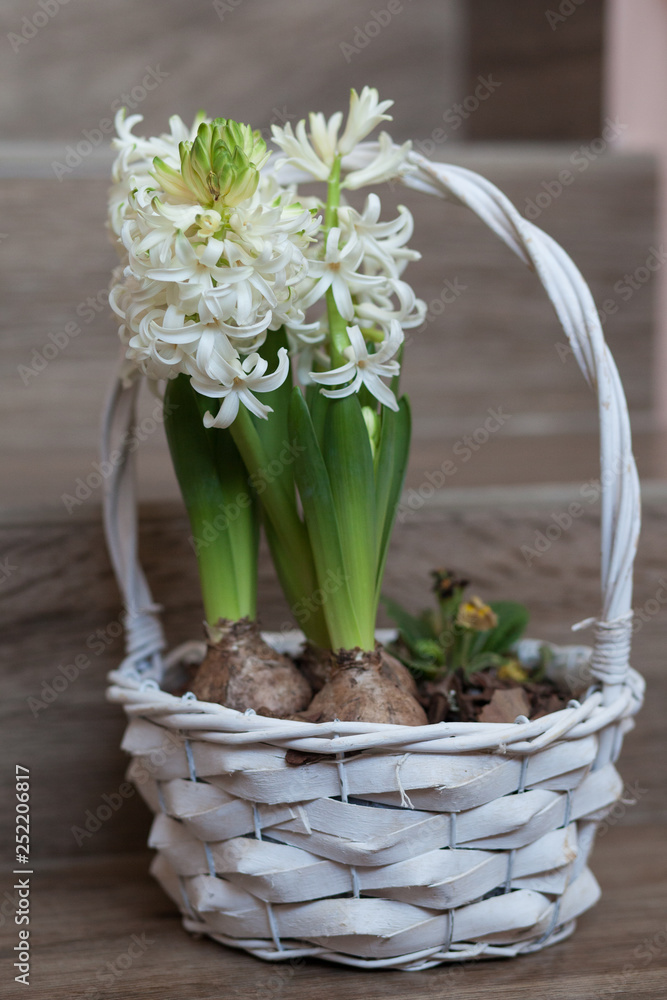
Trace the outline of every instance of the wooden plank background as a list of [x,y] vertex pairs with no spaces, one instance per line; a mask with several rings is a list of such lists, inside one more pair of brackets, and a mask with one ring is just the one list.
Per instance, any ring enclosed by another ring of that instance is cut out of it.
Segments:
[[541,4],[530,0],[512,0],[502,3],[492,0],[469,0],[467,6],[470,53],[468,67],[468,90],[473,93],[479,76],[501,81],[501,87],[492,100],[483,102],[467,124],[469,137],[478,140],[559,140],[577,137],[583,140],[599,133],[603,102],[604,0]]
[[[533,275],[467,211],[404,190],[386,198],[405,199],[415,213],[416,231],[411,243],[422,251],[424,259],[412,265],[411,280],[430,308],[429,323],[415,334],[406,352],[403,383],[414,404],[414,436],[410,481],[418,486],[426,470],[438,468],[464,434],[473,432],[498,407],[512,417],[471,462],[457,462],[456,486],[496,483],[575,481],[595,473],[597,447],[595,402],[565,345],[550,305]],[[116,253],[104,235],[107,179],[35,180],[0,178],[0,215],[7,238],[0,242],[0,323],[5,360],[0,378],[0,448],[3,458],[0,505],[17,508],[24,504],[63,506],[62,496],[93,471],[98,449],[99,412],[118,353],[116,323],[104,301]],[[568,249],[589,281],[598,304],[616,302],[616,311],[605,321],[605,330],[622,376],[633,415],[640,472],[649,478],[665,472],[665,449],[650,429],[650,391],[652,286],[650,280],[626,297],[613,287],[644,264],[654,243],[654,169],[648,157],[622,156],[597,159],[537,220]],[[553,178],[570,163],[571,152],[543,149],[530,153],[508,150],[460,151],[450,158],[490,176],[522,210],[539,195],[543,180]],[[140,481],[143,499],[177,498],[161,425],[141,446]],[[73,321],[81,331],[38,372],[45,347]],[[462,291],[453,302],[442,303],[447,284]],[[143,413],[151,415],[155,402],[147,392]],[[31,255],[35,246],[42,248],[37,263]]]

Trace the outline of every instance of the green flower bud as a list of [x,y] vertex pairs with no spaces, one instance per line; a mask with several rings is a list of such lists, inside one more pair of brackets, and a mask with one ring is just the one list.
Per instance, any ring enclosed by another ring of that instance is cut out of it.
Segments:
[[379,442],[381,426],[379,414],[374,409],[368,406],[362,406],[362,413],[368,433],[373,457],[375,457]]
[[181,174],[158,157],[155,157],[153,161],[153,169],[152,174],[160,188],[168,194],[181,201],[189,201],[191,197],[191,192],[184,182]]
[[232,120],[216,119],[213,124],[219,124],[221,134],[224,138],[228,147],[232,149],[236,147],[240,148],[247,158],[259,169],[266,163],[270,156],[269,152],[259,130],[254,130],[248,125],[244,125]]
[[181,167],[180,174],[157,159],[154,163],[154,175],[165,191],[177,197],[185,192],[206,208],[219,210],[239,204],[253,195],[259,182],[259,171],[268,158],[265,144],[260,135],[249,127],[230,120],[219,118],[210,123],[201,123],[194,141],[180,142],[179,148]]
[[414,644],[414,652],[422,659],[440,664],[444,664],[444,651],[441,645],[434,639],[423,638],[418,640]]

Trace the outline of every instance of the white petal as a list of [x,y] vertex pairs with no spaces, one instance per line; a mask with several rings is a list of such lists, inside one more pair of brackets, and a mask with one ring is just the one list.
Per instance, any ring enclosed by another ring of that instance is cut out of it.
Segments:
[[215,417],[208,412],[204,414],[203,422],[205,426],[209,428],[213,427],[226,428],[233,422],[237,415],[239,407],[239,398],[238,393],[230,391],[223,400],[220,409]]
[[278,354],[278,363],[274,372],[263,376],[261,386],[255,386],[256,391],[272,391],[282,385],[289,373],[290,366],[288,353],[286,348],[280,347]]
[[383,120],[391,120],[391,117],[383,113],[395,102],[391,101],[378,102],[378,91],[374,88],[364,87],[360,96],[352,88],[350,99],[350,106],[345,130],[338,144],[339,151],[344,154],[348,153],[363,139]]
[[335,302],[340,315],[347,321],[354,319],[354,307],[347,281],[339,274],[335,274],[331,285]]
[[358,325],[351,325],[346,328],[350,343],[357,361],[368,356],[368,352],[364,338]]
[[310,374],[313,381],[319,384],[328,385],[336,385],[348,380],[352,377],[356,370],[356,366],[354,362],[350,361],[339,368],[333,370],[321,372],[311,372]]
[[363,383],[358,371],[354,379],[350,384],[339,389],[320,389],[321,394],[329,398],[343,398],[357,392]]
[[272,408],[260,402],[248,389],[243,387],[237,395],[249,411],[256,416],[263,419],[267,419],[269,413],[273,412]]
[[394,394],[390,388],[382,382],[378,376],[371,372],[365,372],[360,376],[366,387],[381,404],[386,406],[395,411],[399,409],[398,403]]

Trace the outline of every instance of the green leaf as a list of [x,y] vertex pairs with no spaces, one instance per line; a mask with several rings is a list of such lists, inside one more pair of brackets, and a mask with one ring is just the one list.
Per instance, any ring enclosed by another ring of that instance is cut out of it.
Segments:
[[325,420],[323,454],[330,483],[344,565],[349,581],[349,588],[357,620],[364,638],[364,648],[373,649],[376,611],[375,590],[376,568],[376,523],[374,465],[368,432],[360,403],[356,394],[330,401]]
[[437,638],[430,625],[424,618],[414,616],[390,597],[382,595],[380,600],[389,616],[397,625],[402,637],[413,653],[420,640],[433,640]]
[[[265,450],[256,426],[248,410],[242,406],[230,428],[230,432],[259,495],[266,529],[270,525],[267,536],[278,565],[278,574],[291,607],[311,599],[318,586],[315,564],[306,526],[301,519],[297,508],[294,484],[291,478],[288,483],[264,473],[269,470],[270,459]],[[329,642],[323,642],[326,631],[323,614],[319,612],[309,620],[309,626],[304,628],[309,639],[317,645],[329,646]],[[302,449],[296,441],[293,452],[296,457]],[[288,436],[293,439],[291,429]]]
[[[270,519],[266,517],[263,521],[264,530],[278,579],[298,624],[312,644],[324,649],[330,648],[331,642],[321,603],[310,598],[314,591],[318,589],[314,566],[311,571],[304,568],[304,561],[296,555],[294,545],[286,544],[283,538],[276,532]],[[308,551],[309,560],[312,564],[312,557]]]
[[[254,417],[252,419],[268,461],[267,467],[259,470],[255,475],[254,481],[260,491],[262,480],[279,480],[285,493],[293,498],[296,510],[293,474],[293,444],[290,440],[288,430],[288,417],[289,405],[292,389],[291,373],[278,388],[262,395],[262,401],[273,409],[266,419]],[[259,350],[261,357],[268,361],[268,371],[274,371],[278,363],[278,355],[281,347],[288,347],[287,334],[282,326],[279,331],[270,331],[265,342]]]
[[404,484],[409,453],[411,433],[411,412],[408,398],[404,395],[399,402],[399,411],[393,411],[385,407],[382,408],[382,423],[375,463],[375,477],[377,548],[376,603],[379,599],[388,550],[400,495]]
[[[299,388],[294,387],[290,401],[289,418],[290,436],[294,436],[298,445],[294,466],[296,484],[298,488],[320,588],[327,594],[324,604],[324,612],[333,648],[353,648],[364,644],[355,613],[341,546],[339,527],[328,472],[315,433],[311,417],[305,400]],[[324,587],[333,578],[338,584],[333,588]]]
[[221,617],[236,619],[246,616],[254,618],[256,613],[258,523],[253,496],[247,482],[247,471],[228,431],[204,428],[203,412],[215,412],[216,403],[201,396],[192,388],[187,375],[182,374],[167,382],[164,401],[165,429],[175,471],[192,528],[192,542],[197,557],[207,620],[212,623]]
[[474,673],[479,672],[492,667],[497,668],[502,665],[503,659],[501,655],[493,652],[485,651],[473,656],[465,669],[465,674],[467,678]]
[[[440,665],[435,664],[431,661],[427,661],[415,660],[398,656],[402,663],[414,674],[418,677],[422,677],[428,679],[438,679],[444,675],[444,668]],[[392,655],[396,655],[394,650]]]
[[489,605],[498,617],[498,625],[487,633],[483,633],[484,640],[476,649],[476,654],[483,653],[491,653],[504,654],[522,636],[529,621],[529,613],[525,606],[517,602],[503,601],[493,602]]
[[333,401],[321,393],[318,385],[308,386],[306,393],[306,399],[312,420],[316,438],[321,450],[324,451],[324,430],[327,413],[330,405]]

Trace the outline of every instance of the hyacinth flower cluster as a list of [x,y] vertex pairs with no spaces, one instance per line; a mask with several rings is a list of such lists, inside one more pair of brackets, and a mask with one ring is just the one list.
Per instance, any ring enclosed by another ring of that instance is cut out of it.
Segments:
[[[359,95],[353,89],[347,115],[314,113],[295,127],[273,127],[274,152],[249,125],[199,115],[190,129],[175,115],[168,134],[146,139],[133,134],[141,116],[117,116],[116,158],[109,200],[109,223],[121,256],[110,295],[124,347],[123,378],[146,376],[156,388],[164,385],[165,424],[174,465],[190,519],[199,564],[206,618],[213,640],[229,621],[256,621],[258,529],[263,526],[281,585],[298,621],[315,650],[371,652],[384,565],[407,461],[410,435],[410,407],[398,388],[405,330],[422,324],[426,308],[403,277],[406,265],[420,255],[407,245],[413,230],[412,215],[401,206],[395,219],[383,219],[379,195],[369,192],[360,211],[347,203],[345,193],[396,179],[408,166],[410,144],[396,145],[384,131],[374,143],[366,139],[385,120],[391,103],[366,87]],[[311,193],[314,180],[325,186],[319,196]],[[204,525],[216,526],[204,541]]]

